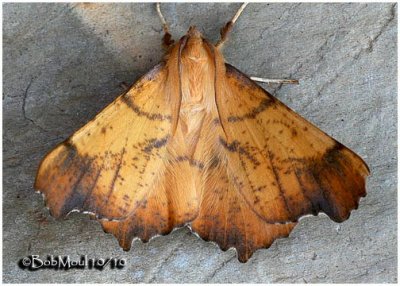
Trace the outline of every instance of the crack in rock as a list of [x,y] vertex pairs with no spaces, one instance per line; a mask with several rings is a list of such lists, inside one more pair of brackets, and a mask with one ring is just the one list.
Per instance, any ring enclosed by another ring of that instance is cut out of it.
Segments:
[[32,77],[28,85],[25,90],[24,94],[23,94],[22,111],[23,116],[25,120],[28,120],[32,122],[33,120],[26,116],[26,101],[28,93],[29,90],[33,81],[33,79]]
[[181,243],[178,243],[164,258],[154,269],[149,276],[151,276],[147,279],[145,279],[146,282],[144,283],[154,283],[156,279],[157,273],[159,273],[162,267],[171,257],[174,252],[181,247]]
[[[398,5],[396,3],[392,5],[390,10],[389,13],[389,17],[380,29],[378,33],[371,39],[370,39],[368,43],[368,47],[365,49],[364,50],[368,52],[372,52],[373,50],[373,46],[386,29],[395,18],[396,11],[395,7]],[[362,51],[356,55],[357,57],[357,59],[360,55]]]
[[357,54],[353,56],[351,60],[341,67],[339,71],[335,73],[335,75],[321,86],[321,87],[317,92],[317,97],[321,96],[322,93],[332,84],[333,84],[340,75],[347,67],[352,65],[355,61],[359,59],[361,55],[365,53],[365,52],[369,53],[373,51],[373,46],[378,40],[383,33],[392,21],[394,20],[396,11],[395,7],[398,5],[396,3],[392,5],[389,13],[389,17],[382,26],[379,30],[379,32],[368,41],[368,47],[366,48],[361,48]]
[[217,273],[219,273],[221,269],[222,269],[231,261],[236,258],[236,254],[235,254],[229,258],[221,263],[221,265],[214,270],[209,277],[205,279],[204,283],[208,283],[215,277]]
[[44,132],[49,132],[46,130],[34,121],[31,117],[27,116],[26,111],[26,103],[30,87],[31,87],[34,78],[31,78],[31,79],[23,95],[22,102],[22,113],[24,120],[31,122],[31,123],[39,129]]

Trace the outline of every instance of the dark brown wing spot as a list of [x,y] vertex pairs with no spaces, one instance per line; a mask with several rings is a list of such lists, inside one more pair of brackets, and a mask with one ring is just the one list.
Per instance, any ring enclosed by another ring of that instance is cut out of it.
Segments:
[[158,149],[166,145],[170,136],[168,135],[160,139],[153,138],[155,139],[150,139],[148,144],[144,147],[143,151],[147,153],[151,153],[153,150],[154,149]]
[[230,152],[236,152],[242,155],[243,155],[256,166],[260,165],[260,163],[247,149],[242,146],[241,146],[240,142],[236,140],[232,141],[232,143],[228,143],[221,137],[218,139],[222,146]]
[[108,197],[109,199],[114,189],[116,181],[119,175],[120,170],[122,165],[123,159],[123,157],[126,151],[125,147],[124,147],[121,152],[118,164],[117,164],[115,173],[110,185],[109,194],[108,192]]
[[179,156],[175,159],[177,162],[181,162],[188,161],[190,165],[191,166],[195,167],[201,170],[202,169],[204,168],[204,163],[194,159],[190,158],[187,156]]

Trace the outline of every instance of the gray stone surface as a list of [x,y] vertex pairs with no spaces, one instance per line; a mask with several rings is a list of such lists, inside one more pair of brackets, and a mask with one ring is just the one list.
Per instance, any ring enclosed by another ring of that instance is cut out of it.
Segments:
[[[74,214],[59,222],[49,216],[41,197],[32,191],[35,173],[42,156],[90,119],[121,92],[120,82],[131,83],[158,62],[162,56],[160,24],[153,5],[147,4],[110,4],[90,5],[68,4],[15,4],[3,5],[3,268],[3,282],[343,282],[397,282],[397,155],[396,151],[397,47],[397,4],[250,4],[240,19],[224,51],[227,61],[247,74],[271,78],[290,77],[301,79],[300,86],[266,87],[280,99],[310,121],[361,155],[369,165],[372,173],[368,180],[368,194],[347,222],[337,224],[322,216],[304,218],[287,239],[279,239],[268,250],[258,250],[246,264],[239,263],[233,250],[222,252],[219,248],[192,235],[188,229],[180,229],[165,237],[159,237],[146,244],[135,241],[131,252],[122,252],[113,236],[104,233],[98,223],[81,214]],[[197,25],[209,39],[218,40],[220,27],[234,14],[239,4],[162,4],[163,9],[175,37],[182,36],[191,23]],[[17,261],[29,254],[48,255],[70,255],[75,258],[82,254],[98,258],[115,257],[128,259],[124,270],[84,271],[80,270],[64,271],[45,270],[34,272],[18,269]]]

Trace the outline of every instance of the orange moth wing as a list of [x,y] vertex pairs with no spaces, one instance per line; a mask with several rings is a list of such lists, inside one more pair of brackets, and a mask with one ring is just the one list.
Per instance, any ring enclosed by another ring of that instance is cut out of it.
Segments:
[[335,221],[340,222],[348,218],[352,210],[357,208],[360,197],[365,196],[365,179],[369,172],[368,167],[360,157],[301,117],[256,84],[238,70],[224,62],[221,54],[215,49],[215,101],[219,117],[215,125],[220,127],[218,132],[213,130],[212,160],[205,172],[205,186],[201,198],[199,215],[191,224],[192,229],[205,239],[217,242],[222,249],[233,247],[237,248],[239,260],[245,263],[256,249],[267,247],[277,238],[288,235],[300,217],[309,214],[325,213]]
[[99,218],[120,219],[124,218],[146,199],[149,193],[155,188],[159,188],[168,165],[167,147],[171,138],[171,130],[178,117],[177,101],[179,97],[177,88],[174,84],[174,71],[175,67],[167,63],[161,63],[135,83],[132,88],[118,98],[101,112],[97,116],[49,153],[40,164],[35,183],[35,188],[43,194],[52,216],[61,217],[74,210],[88,212],[94,214]]
[[349,217],[350,211],[357,208],[360,197],[365,196],[365,180],[369,173],[368,167],[360,157],[297,114],[230,65],[224,65],[221,57],[216,67],[220,71],[217,75],[217,106],[223,106],[219,111],[221,123],[224,127],[226,136],[219,139],[227,156],[228,164],[232,173],[236,174],[238,190],[254,211],[266,221],[270,223],[296,221],[304,215],[323,212],[336,222],[344,221]]

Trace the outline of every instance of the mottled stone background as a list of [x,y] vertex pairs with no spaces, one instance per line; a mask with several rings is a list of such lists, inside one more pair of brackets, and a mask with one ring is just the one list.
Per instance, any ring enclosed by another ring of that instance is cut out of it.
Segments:
[[[227,61],[249,75],[274,78],[285,77],[299,78],[302,82],[299,86],[265,87],[277,97],[310,121],[361,155],[369,165],[372,173],[368,180],[368,195],[345,223],[337,224],[322,216],[304,218],[288,238],[276,241],[269,250],[258,250],[247,264],[238,263],[234,249],[223,253],[214,245],[197,238],[187,229],[180,229],[165,237],[159,237],[146,244],[135,241],[131,252],[123,252],[110,234],[105,234],[98,223],[81,214],[74,214],[63,220],[56,221],[48,215],[40,195],[35,194],[32,187],[36,170],[41,159],[49,150],[90,119],[121,92],[120,82],[131,83],[157,63],[164,54],[160,45],[162,33],[154,6],[149,4],[104,4],[92,5],[66,4],[3,4],[3,282],[293,282],[396,282],[397,278],[397,141],[396,110],[397,86],[397,4],[293,4],[250,4],[240,19],[224,51]],[[194,23],[213,41],[218,39],[220,27],[234,14],[239,4],[218,3],[214,4],[162,4],[163,9],[175,38],[180,36]],[[64,271],[47,270],[32,272],[18,269],[17,261],[28,254],[78,256],[84,254],[97,258],[116,257],[128,259],[124,270],[84,271],[80,270]]]

